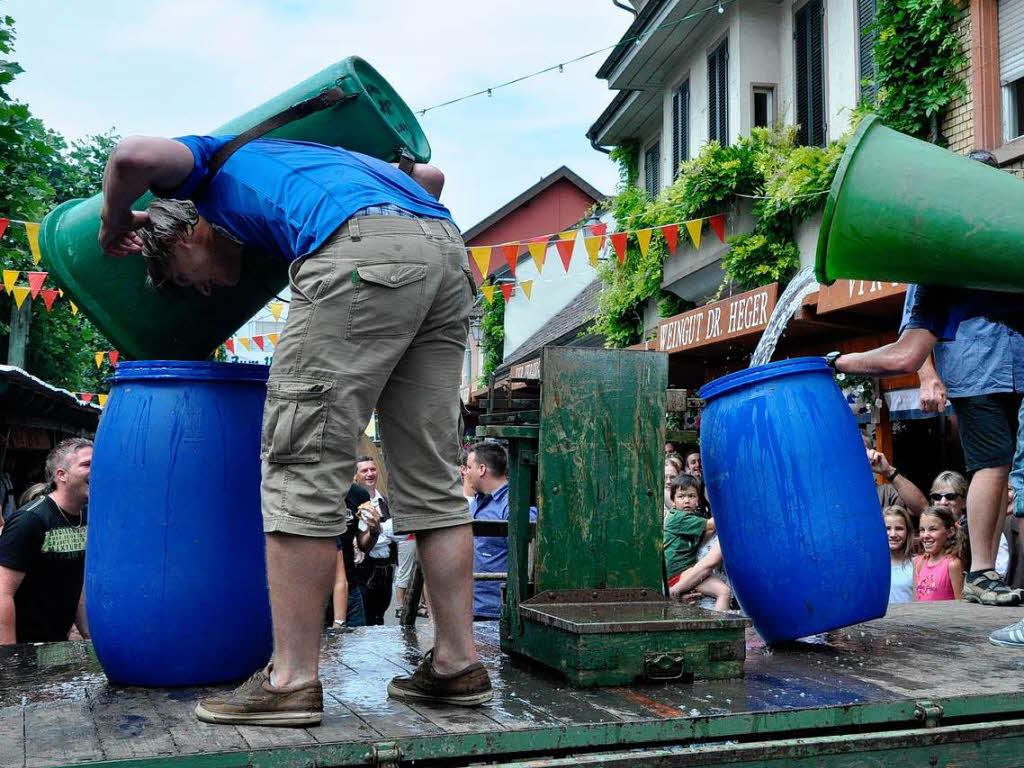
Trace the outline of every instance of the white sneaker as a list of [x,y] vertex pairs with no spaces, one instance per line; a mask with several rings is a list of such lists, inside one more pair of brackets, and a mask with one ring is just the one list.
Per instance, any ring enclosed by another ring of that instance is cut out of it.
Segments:
[[1014,648],[1024,648],[1024,618],[1019,622],[994,631],[989,637],[989,642],[995,645]]

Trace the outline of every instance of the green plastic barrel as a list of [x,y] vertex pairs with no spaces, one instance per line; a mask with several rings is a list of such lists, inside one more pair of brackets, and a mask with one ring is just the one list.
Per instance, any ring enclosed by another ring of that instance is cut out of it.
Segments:
[[[145,269],[140,257],[114,259],[103,254],[97,242],[102,195],[64,202],[45,217],[40,230],[40,246],[45,266],[81,309],[123,355],[137,359],[197,360],[205,358],[288,283],[285,260],[247,261],[239,285],[218,290],[209,298],[187,289],[179,296],[167,297],[145,287]],[[336,85],[359,96],[270,132],[269,137],[301,140],[342,147],[392,161],[398,148],[405,147],[422,163],[430,159],[430,145],[413,113],[393,89],[366,61],[352,56],[328,68],[247,113],[211,131],[210,135],[238,134],[278,112]],[[143,211],[153,197],[146,195],[133,207]]]
[[845,151],[828,196],[817,246],[816,273],[819,283],[830,284],[840,278],[946,285],[1024,293],[1024,183],[1012,175],[887,128],[873,114],[862,121]]

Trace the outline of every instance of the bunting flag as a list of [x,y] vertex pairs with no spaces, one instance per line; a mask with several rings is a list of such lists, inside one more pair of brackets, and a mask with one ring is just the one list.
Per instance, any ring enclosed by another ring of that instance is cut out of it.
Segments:
[[4,269],[2,272],[2,276],[4,288],[9,295],[13,293],[14,286],[20,274],[20,270],[14,270]]
[[593,236],[584,238],[584,244],[587,252],[590,265],[596,267],[598,262],[598,256],[600,248],[602,244],[603,236]]
[[77,306],[73,301],[69,301],[69,302],[72,312],[73,315],[77,315],[79,311]]
[[491,246],[476,246],[469,249],[482,278],[486,278],[490,272],[489,268],[491,256]]
[[116,350],[110,350],[108,353],[109,359],[112,366],[116,367],[119,357],[119,352]]
[[38,265],[41,259],[41,255],[38,242],[40,225],[39,223],[25,223],[26,232],[34,264]]
[[547,247],[547,237],[543,238],[537,238],[527,243],[528,250],[537,268],[538,274],[541,274],[543,269]]
[[718,214],[708,218],[709,224],[718,237],[721,242],[725,242],[725,214]]
[[495,293],[495,286],[491,284],[480,286],[480,289],[483,293],[486,299],[489,304],[493,304]]
[[97,369],[101,368],[103,359],[105,358],[104,352],[100,351],[95,353],[94,357]]
[[93,393],[81,392],[83,393],[79,393],[79,398],[83,401],[87,403],[91,402],[93,398]]
[[589,226],[592,235],[603,237],[606,234],[608,225],[605,223],[597,223]]
[[653,230],[650,227],[645,229],[637,230],[635,233],[637,237],[641,253],[645,258],[648,252],[651,240]]
[[556,242],[555,244],[566,273],[568,273],[575,244],[575,240],[563,239]]
[[511,243],[502,246],[503,255],[509,267],[511,276],[514,278],[516,277],[516,270],[518,259],[518,255],[520,247],[520,243]]
[[699,220],[685,222],[686,228],[693,242],[695,250],[699,250],[701,238],[701,233],[703,220],[697,219]]
[[254,344],[262,351],[264,350],[264,337],[261,335],[254,335],[251,339]]
[[33,299],[36,299],[48,274],[47,272],[38,272],[30,271],[26,273],[31,290],[31,295]]
[[30,288],[26,286],[13,286],[13,293],[17,308],[20,309],[26,298],[30,293]]
[[279,334],[277,333],[271,333],[266,335],[266,339],[267,337],[275,348],[278,342]]
[[224,343],[225,346],[231,354],[235,354],[235,345],[233,339],[229,338]]
[[58,293],[61,299],[62,297],[63,299],[64,295],[63,289],[60,289],[59,287],[58,292]]
[[275,321],[279,321],[284,307],[284,304],[281,302],[272,302],[268,304],[268,308],[272,315]]
[[58,295],[58,291],[55,289],[44,289],[39,292],[42,296],[47,312],[52,311],[53,304]]
[[520,285],[527,300],[530,300],[532,292],[533,280],[528,280],[526,281],[522,281]]
[[247,351],[251,351],[251,346],[249,337],[238,337],[237,339]]
[[558,235],[559,240],[575,240],[576,236],[578,230],[567,231],[559,232]]
[[609,238],[616,253],[620,264],[624,264],[626,251],[627,238],[628,234],[625,232],[619,232],[609,235]]
[[514,283],[501,283],[500,288],[506,304],[510,301],[513,293]]
[[100,407],[105,407],[107,401],[109,396],[108,394],[98,394],[98,399]]
[[678,224],[670,224],[662,227],[661,230],[666,242],[668,249],[670,255],[674,256],[676,251],[678,236]]
[[9,224],[9,220],[5,218],[0,218],[0,238],[4,234]]

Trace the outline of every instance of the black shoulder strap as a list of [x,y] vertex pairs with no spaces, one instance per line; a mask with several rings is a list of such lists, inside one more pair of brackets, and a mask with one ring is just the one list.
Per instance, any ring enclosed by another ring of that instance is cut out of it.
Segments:
[[247,143],[292,122],[315,112],[321,111],[342,102],[355,98],[358,94],[345,93],[339,86],[324,90],[317,96],[296,104],[257,124],[223,145],[211,158],[206,176],[201,180],[193,194],[193,198],[203,196],[213,178],[234,152]]

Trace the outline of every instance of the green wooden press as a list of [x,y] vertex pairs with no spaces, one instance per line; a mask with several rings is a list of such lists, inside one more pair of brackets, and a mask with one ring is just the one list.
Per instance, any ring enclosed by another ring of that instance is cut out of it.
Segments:
[[[476,436],[507,439],[510,457],[509,485],[508,572],[500,626],[502,650],[555,669],[579,686],[619,685],[641,680],[717,679],[742,676],[746,619],[682,604],[665,598],[662,551],[664,442],[668,361],[663,353],[585,348],[547,347],[541,350],[540,381],[510,381],[504,399],[491,392],[487,414],[481,417]],[[530,504],[537,506],[533,583],[529,581]]]

